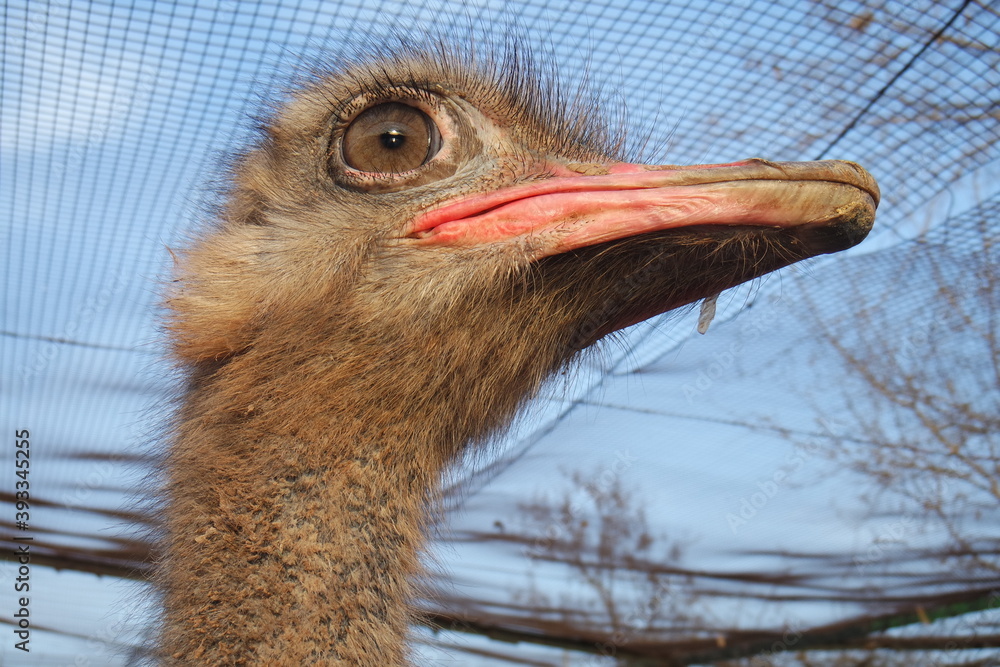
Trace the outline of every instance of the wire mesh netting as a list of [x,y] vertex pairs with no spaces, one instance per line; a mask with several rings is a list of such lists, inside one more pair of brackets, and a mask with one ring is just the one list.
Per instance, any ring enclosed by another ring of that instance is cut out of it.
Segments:
[[[2,664],[124,664],[139,657],[156,609],[142,578],[154,558],[142,509],[176,384],[163,359],[159,296],[172,268],[171,251],[209,219],[228,157],[254,137],[254,118],[310,67],[336,61],[389,35],[455,35],[489,45],[513,35],[544,65],[552,64],[567,95],[581,89],[600,100],[611,123],[625,128],[628,153],[652,163],[702,164],[759,156],[775,160],[848,159],[864,165],[879,181],[883,197],[871,237],[845,254],[813,260],[724,294],[709,336],[696,337],[692,312],[636,325],[583,361],[577,374],[550,384],[505,440],[448,475],[446,512],[427,560],[434,593],[421,603],[429,614],[413,632],[415,662],[430,664],[707,664],[724,661],[836,660],[870,655],[889,664],[996,664],[998,567],[998,349],[997,231],[1000,212],[1000,11],[991,2],[810,2],[621,3],[449,2],[127,3],[7,2],[4,9],[0,111],[0,201],[4,280],[0,306],[0,415],[6,435],[0,486]],[[19,590],[18,537],[31,536],[31,653],[15,647]],[[30,431],[30,526],[18,527],[14,433]]]

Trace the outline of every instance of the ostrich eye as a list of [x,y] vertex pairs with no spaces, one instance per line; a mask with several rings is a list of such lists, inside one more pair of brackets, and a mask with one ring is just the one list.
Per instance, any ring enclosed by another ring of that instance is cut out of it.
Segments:
[[344,162],[354,169],[368,173],[397,174],[414,169],[426,163],[441,149],[441,138],[438,129],[429,116],[417,108],[401,103],[394,102],[377,105],[366,110],[356,117],[346,130],[342,142]]

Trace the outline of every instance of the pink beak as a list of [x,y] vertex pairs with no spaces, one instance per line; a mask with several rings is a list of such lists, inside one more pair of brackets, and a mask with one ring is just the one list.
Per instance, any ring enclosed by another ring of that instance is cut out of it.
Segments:
[[623,163],[577,165],[552,162],[546,165],[555,177],[465,197],[416,216],[406,234],[422,245],[468,246],[520,240],[533,260],[644,233],[698,225],[751,226],[782,228],[828,227],[847,223],[853,230],[839,246],[820,250],[812,254],[841,250],[862,240],[871,226],[880,197],[878,187],[869,173],[855,163],[842,161],[778,162],[752,159],[736,163],[685,167],[669,165],[653,166]]

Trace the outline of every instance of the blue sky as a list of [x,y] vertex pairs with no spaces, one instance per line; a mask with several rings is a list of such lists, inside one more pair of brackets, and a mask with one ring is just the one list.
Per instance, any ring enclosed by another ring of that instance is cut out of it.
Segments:
[[[515,28],[545,58],[553,58],[570,91],[583,79],[627,123],[632,149],[651,161],[684,164],[729,161],[754,156],[785,160],[840,158],[859,161],[878,177],[885,197],[873,237],[846,257],[825,258],[763,281],[758,290],[722,295],[719,316],[706,337],[694,335],[693,314],[641,325],[587,360],[571,382],[554,382],[506,442],[463,474],[507,456],[514,460],[454,512],[449,529],[458,532],[518,522],[517,501],[563,488],[562,470],[610,470],[625,451],[636,463],[614,473],[641,498],[655,527],[691,539],[690,558],[719,568],[763,565],[738,553],[773,546],[864,552],[885,526],[864,516],[857,481],[814,456],[798,467],[746,525],[735,533],[728,518],[794,455],[792,444],[733,423],[771,419],[790,428],[811,431],[817,390],[842,382],[795,313],[801,293],[844,298],[837,282],[880,252],[887,260],[904,241],[998,195],[998,144],[970,154],[967,148],[998,129],[995,114],[967,120],[918,114],[944,101],[973,104],[1000,88],[995,61],[943,43],[904,70],[927,34],[949,16],[934,2],[906,15],[906,29],[890,26],[891,6],[867,23],[863,3],[840,4],[828,12],[811,3],[689,3],[577,3],[572,10],[518,3],[197,3],[10,3],[6,5],[0,92],[0,231],[5,288],[0,293],[0,419],[5,429],[30,428],[37,444],[32,484],[58,505],[38,513],[39,526],[58,531],[67,547],[113,537],[115,526],[81,506],[121,507],[143,471],[128,462],[94,462],[90,452],[144,452],[167,407],[171,379],[163,363],[155,315],[160,284],[170,275],[169,251],[201,223],[224,157],[248,140],[251,113],[292,78],[298,65],[334,56],[345,42],[390,26],[418,34],[428,25],[464,35],[468,24],[493,35]],[[68,629],[73,638],[38,635],[39,662],[20,662],[5,639],[0,647],[4,664],[59,664],[70,656],[112,665],[122,586],[107,578],[38,569],[37,624]],[[479,597],[507,597],[531,571],[554,593],[572,585],[557,567],[542,568],[517,554],[446,544],[433,556]],[[746,609],[720,603],[711,613],[752,625],[785,613],[803,621],[833,621],[853,611],[845,608]],[[0,608],[11,607],[10,564],[0,565]],[[966,35],[996,47],[996,24],[977,33],[965,25]],[[865,104],[893,79],[898,92],[866,111]],[[689,390],[711,371],[711,383],[697,395]],[[926,525],[912,540],[934,540],[936,532]],[[857,118],[854,129],[838,140],[838,131]]]

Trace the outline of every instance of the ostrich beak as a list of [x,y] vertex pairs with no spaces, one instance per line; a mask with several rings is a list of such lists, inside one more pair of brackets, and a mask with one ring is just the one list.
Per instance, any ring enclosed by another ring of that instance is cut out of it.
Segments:
[[843,161],[779,162],[752,159],[736,163],[698,166],[651,166],[625,163],[583,164],[549,162],[546,166],[552,178],[461,198],[421,214],[413,220],[406,235],[423,245],[468,246],[521,240],[533,260],[648,232],[695,226],[767,227],[790,230],[804,246],[804,257],[839,251],[861,242],[871,228],[880,196],[876,182],[868,172],[855,163]]

